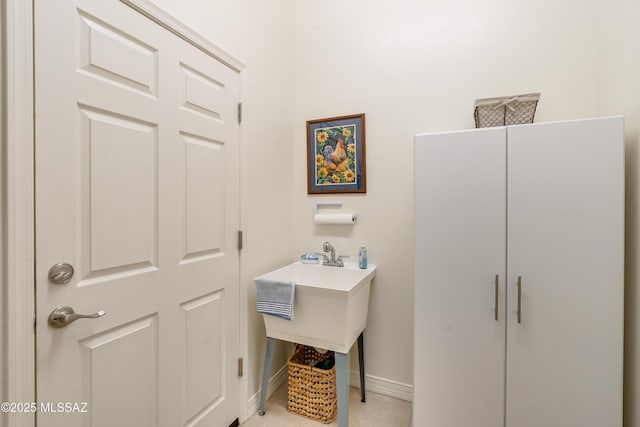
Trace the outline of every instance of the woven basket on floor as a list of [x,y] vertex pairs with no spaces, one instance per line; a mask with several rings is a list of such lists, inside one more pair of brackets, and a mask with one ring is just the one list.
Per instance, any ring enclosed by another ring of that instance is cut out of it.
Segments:
[[312,347],[298,344],[294,353],[288,363],[288,402],[287,409],[291,412],[328,424],[333,421],[337,412],[336,387],[336,370],[335,365],[327,370],[316,368],[309,365],[334,357],[334,352],[330,351],[324,354],[320,354]]
[[474,102],[474,115],[476,128],[533,123],[535,113],[540,94],[535,92],[534,94],[519,95],[494,98],[479,99]]

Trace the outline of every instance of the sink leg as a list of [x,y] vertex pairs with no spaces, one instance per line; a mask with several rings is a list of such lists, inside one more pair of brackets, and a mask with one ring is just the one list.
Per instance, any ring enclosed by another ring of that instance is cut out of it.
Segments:
[[335,352],[336,373],[337,393],[338,427],[348,427],[349,405],[349,353],[343,353]]
[[275,339],[271,337],[267,337],[267,342],[265,355],[265,359],[263,371],[263,375],[262,384],[258,414],[262,417],[265,413],[264,408],[266,399],[271,367],[272,365],[273,353],[275,345]]
[[361,398],[361,402],[366,402],[365,385],[365,373],[364,350],[365,352],[364,343],[364,329],[358,337],[358,344],[359,366],[360,382]]

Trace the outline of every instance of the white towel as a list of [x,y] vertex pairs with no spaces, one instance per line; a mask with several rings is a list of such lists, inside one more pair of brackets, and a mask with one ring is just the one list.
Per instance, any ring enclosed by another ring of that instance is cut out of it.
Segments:
[[285,282],[260,279],[256,279],[257,293],[257,312],[275,316],[289,320],[292,320],[294,316],[294,307],[295,285],[293,282]]

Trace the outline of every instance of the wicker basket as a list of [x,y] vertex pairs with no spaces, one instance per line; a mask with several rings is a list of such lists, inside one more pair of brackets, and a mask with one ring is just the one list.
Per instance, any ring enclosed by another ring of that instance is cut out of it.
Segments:
[[518,124],[533,123],[535,113],[540,93],[493,98],[479,99],[474,102],[474,115],[476,128],[511,125]]
[[312,347],[298,344],[294,353],[288,363],[288,411],[328,424],[333,421],[337,412],[336,387],[336,370],[335,365],[327,370],[316,368],[310,365],[334,357],[334,352],[330,351],[324,354],[320,354]]

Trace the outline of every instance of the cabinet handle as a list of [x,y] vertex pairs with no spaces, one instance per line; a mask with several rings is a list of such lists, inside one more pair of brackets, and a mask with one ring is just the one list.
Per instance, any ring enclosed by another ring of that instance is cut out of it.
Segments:
[[495,275],[494,288],[494,313],[495,311],[494,317],[495,321],[499,321],[499,316],[498,312],[499,308],[499,275],[497,274]]
[[522,277],[518,275],[517,282],[517,323],[521,325],[522,305]]

